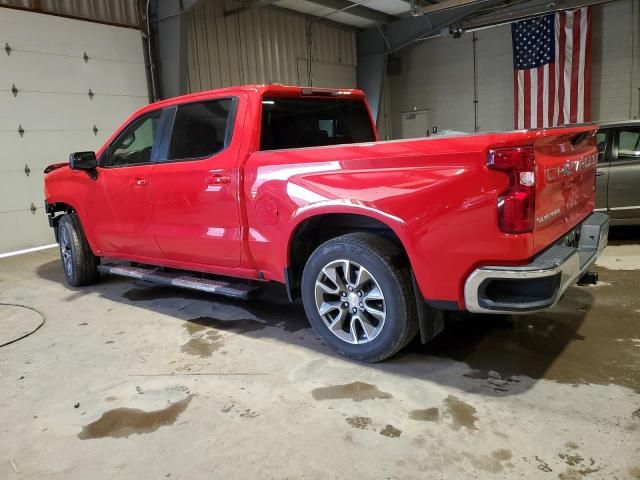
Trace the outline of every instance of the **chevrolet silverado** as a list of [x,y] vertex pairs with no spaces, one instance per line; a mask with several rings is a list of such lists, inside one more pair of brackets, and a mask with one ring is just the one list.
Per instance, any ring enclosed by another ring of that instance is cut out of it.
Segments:
[[317,333],[340,354],[361,361],[381,361],[402,349],[419,332],[424,343],[443,329],[443,310],[462,310],[480,313],[522,313],[553,307],[568,287],[581,279],[607,243],[608,215],[594,212],[597,154],[594,125],[380,142],[362,91],[262,85],[236,87],[191,94],[150,104],[132,115],[97,152],[75,152],[68,162],[47,166],[45,180],[46,208],[59,245],[65,278],[73,287],[94,283],[102,272],[246,299],[264,282],[283,283],[291,301],[300,295],[309,321]]

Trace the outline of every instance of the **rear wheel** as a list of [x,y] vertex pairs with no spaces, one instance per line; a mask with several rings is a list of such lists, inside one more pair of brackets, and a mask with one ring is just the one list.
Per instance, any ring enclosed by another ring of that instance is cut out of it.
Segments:
[[302,281],[302,296],[306,313],[314,329],[332,347],[339,353],[352,359],[369,362],[380,361],[393,355],[406,345],[418,331],[417,315],[408,264],[401,249],[383,237],[368,233],[352,233],[328,241],[318,247],[312,254],[305,265]]
[[58,226],[58,235],[61,259],[65,278],[68,283],[73,286],[82,286],[91,284],[96,282],[99,276],[97,268],[100,259],[93,254],[80,224],[79,219],[75,213],[69,213],[61,216]]

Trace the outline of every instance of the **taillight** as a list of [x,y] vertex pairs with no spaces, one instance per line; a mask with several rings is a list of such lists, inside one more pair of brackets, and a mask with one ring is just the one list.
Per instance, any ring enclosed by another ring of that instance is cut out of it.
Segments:
[[527,233],[533,230],[535,218],[535,164],[533,146],[526,146],[491,150],[489,152],[487,164],[490,169],[505,172],[509,177],[510,183],[509,190],[498,197],[498,205],[499,227],[504,233]]

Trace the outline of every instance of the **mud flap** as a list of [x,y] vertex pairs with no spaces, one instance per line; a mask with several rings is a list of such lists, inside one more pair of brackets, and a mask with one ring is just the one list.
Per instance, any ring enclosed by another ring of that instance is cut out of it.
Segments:
[[436,309],[428,305],[422,296],[419,289],[414,275],[412,273],[412,282],[418,316],[420,335],[422,344],[426,343],[442,332],[444,328],[444,311],[442,310]]

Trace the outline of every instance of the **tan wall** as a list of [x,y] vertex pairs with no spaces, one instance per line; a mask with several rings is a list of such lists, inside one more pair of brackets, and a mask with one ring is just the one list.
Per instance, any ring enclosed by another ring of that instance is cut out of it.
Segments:
[[[300,59],[308,60],[311,52],[311,85],[318,86],[355,87],[356,48],[354,31],[321,22],[312,22],[310,30],[311,47],[308,43],[307,17],[271,7],[258,8],[225,17],[222,12],[239,6],[240,2],[229,0],[205,0],[184,16],[187,34],[187,63],[189,92],[242,84],[279,83],[293,85],[308,84],[308,68],[300,68]],[[353,76],[353,85],[326,85],[333,77],[330,71],[336,71],[336,81],[345,82]],[[353,75],[345,74],[343,67],[352,67]],[[324,85],[318,85],[317,79],[321,79]]]

